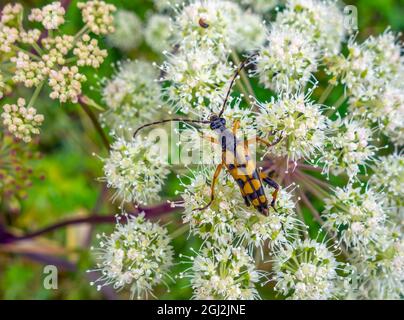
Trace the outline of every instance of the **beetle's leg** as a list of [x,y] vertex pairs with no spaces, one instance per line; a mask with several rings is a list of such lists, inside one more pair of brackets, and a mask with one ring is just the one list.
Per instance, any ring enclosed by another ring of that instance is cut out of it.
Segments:
[[268,173],[260,172],[259,175],[260,177],[263,181],[264,182],[270,186],[275,189],[272,195],[271,207],[276,211],[275,205],[277,198],[278,193],[280,188],[278,184],[268,176]]
[[274,146],[279,143],[282,139],[283,138],[283,134],[281,132],[281,134],[275,141],[271,142],[269,142],[259,137],[254,137],[250,139],[249,138],[246,142],[247,145],[257,142],[261,143],[267,146],[268,148]]
[[232,132],[235,136],[240,126],[240,122],[239,120],[235,120],[233,125]]
[[223,167],[223,163],[220,163],[217,167],[214,174],[211,185],[211,197],[209,203],[203,207],[195,209],[195,210],[199,210],[199,211],[207,209],[212,203],[214,199],[214,191],[216,182],[218,178]]

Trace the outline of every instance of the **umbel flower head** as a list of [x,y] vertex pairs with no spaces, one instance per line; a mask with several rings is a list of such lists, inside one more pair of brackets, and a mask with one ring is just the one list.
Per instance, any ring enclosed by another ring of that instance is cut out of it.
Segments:
[[[44,83],[48,83],[51,89],[50,98],[58,100],[63,103],[68,102],[76,103],[82,91],[82,83],[86,81],[86,77],[80,72],[79,67],[87,66],[98,68],[107,56],[107,52],[99,47],[98,41],[90,36],[91,32],[98,34],[105,34],[114,30],[110,25],[113,21],[112,13],[115,7],[100,1],[96,0],[77,4],[82,11],[85,25],[75,36],[63,34],[61,25],[65,22],[64,18],[65,10],[59,2],[54,2],[39,9],[33,9],[27,20],[41,23],[45,29],[46,33],[39,29],[25,29],[25,20],[23,14],[22,7],[18,6],[6,5],[0,25],[0,50],[9,54],[7,58],[14,64],[12,78],[14,83],[20,83],[29,88],[36,87],[40,91]],[[21,47],[25,48],[28,46],[32,48],[20,49]]]
[[157,14],[153,14],[148,20],[145,30],[144,34],[146,43],[157,53],[161,53],[166,50],[170,50],[172,45],[171,44],[171,39],[173,35],[173,29],[172,22],[171,18],[165,15]]
[[1,116],[3,124],[7,129],[11,133],[17,138],[22,140],[25,142],[30,142],[33,138],[30,136],[39,134],[39,129],[45,117],[41,114],[37,114],[36,109],[30,106],[26,107],[25,99],[19,98],[16,104],[5,104],[3,107],[3,112]]
[[391,31],[388,31],[376,37],[371,36],[363,44],[358,44],[352,40],[348,44],[349,53],[347,57],[340,57],[330,69],[336,79],[340,79],[346,86],[349,91],[352,111],[359,108],[359,111],[364,108],[371,112],[371,106],[378,101],[379,96],[390,86],[392,85],[402,69],[403,59],[400,54],[402,50],[400,44],[396,42],[396,37]]
[[49,30],[53,30],[58,29],[59,26],[64,23],[65,8],[62,7],[60,2],[54,2],[47,5],[40,9],[36,8],[32,9],[31,14],[27,17],[31,21],[41,22],[45,28],[45,29]]
[[400,299],[404,293],[404,243],[397,232],[386,229],[384,237],[380,237],[378,242],[373,242],[369,244],[366,252],[356,252],[351,259],[353,265],[356,270],[357,276],[358,288],[351,294],[351,298],[360,299]]
[[285,10],[277,14],[275,24],[285,26],[289,26],[295,30],[300,32],[307,39],[309,39],[316,48],[318,52],[325,56],[331,56],[340,53],[341,44],[345,37],[346,29],[344,25],[344,16],[336,0],[286,0]]
[[91,31],[98,35],[103,35],[114,32],[113,18],[113,14],[116,10],[115,6],[106,3],[102,1],[96,0],[84,2],[80,2],[76,5],[81,11],[83,20]]
[[143,30],[142,23],[139,17],[134,13],[130,11],[120,9],[115,12],[114,18],[114,27],[115,31],[107,36],[108,42],[113,46],[123,51],[129,51],[138,47],[142,40],[142,34]]
[[104,160],[104,168],[105,180],[109,187],[116,189],[114,198],[119,198],[123,202],[133,202],[139,204],[145,204],[150,201],[159,200],[158,194],[161,190],[165,179],[169,172],[167,160],[158,145],[149,140],[143,140],[139,137],[135,140],[127,141],[122,138],[117,138],[112,145],[109,157]]
[[308,83],[314,73],[317,69],[319,52],[304,34],[287,26],[277,25],[272,25],[272,27],[267,38],[268,44],[260,49],[260,55],[256,58],[257,72],[261,83],[266,87],[278,92],[295,92]]
[[[196,256],[191,258],[192,262],[192,266],[186,276],[190,278],[193,291],[193,299],[202,300],[209,300],[213,299],[218,300],[246,300],[259,299],[259,295],[256,286],[263,276],[263,272],[256,271],[254,261],[248,253],[246,249],[242,247],[232,247],[230,246],[218,248],[207,243]],[[181,273],[180,277],[184,276]]]
[[250,8],[254,11],[258,13],[266,13],[275,8],[275,7],[283,2],[283,0],[238,0],[239,3],[243,6]]
[[186,50],[182,50],[174,55],[166,53],[168,59],[162,67],[165,75],[163,80],[169,81],[170,85],[165,89],[165,93],[170,103],[178,110],[184,113],[194,112],[200,116],[205,116],[213,108],[217,107],[222,102],[223,92],[233,72],[232,68],[225,57],[210,50],[200,47],[194,47]]
[[[284,189],[280,191],[277,203],[277,212],[271,210],[269,215],[265,216],[257,212],[255,208],[247,206],[240,194],[239,188],[236,182],[226,174],[222,174],[218,179],[215,188],[215,198],[212,204],[205,210],[196,210],[204,206],[210,201],[210,180],[213,175],[213,170],[206,170],[206,172],[198,174],[192,178],[189,184],[184,185],[185,189],[181,195],[184,201],[184,212],[183,221],[190,224],[191,233],[211,242],[212,245],[224,246],[233,243],[245,243],[247,247],[260,249],[262,251],[266,243],[271,248],[287,242],[294,238],[301,226],[295,216],[294,211],[295,204],[292,199],[291,191]],[[272,190],[265,186],[265,193],[270,197]]]
[[331,228],[340,232],[340,238],[348,248],[354,247],[358,250],[366,250],[367,246],[370,242],[377,242],[380,237],[384,233],[386,216],[383,203],[384,199],[384,195],[371,189],[366,190],[366,192],[362,192],[360,188],[354,188],[351,184],[343,188],[336,188],[333,196],[325,199],[325,204],[324,216],[326,220],[326,226]]
[[336,260],[333,253],[327,248],[326,244],[317,242],[314,240],[297,240],[289,245],[280,247],[278,251],[275,252],[273,260],[273,273],[272,280],[275,281],[275,290],[291,299],[323,300],[333,298],[339,294],[339,289],[338,285],[341,279],[338,273],[344,266]]
[[[204,0],[197,0],[184,7],[180,13],[175,17],[175,29],[179,32],[177,36],[180,40],[182,45],[193,48],[196,44],[202,47],[208,47],[212,50],[216,50],[222,53],[225,48],[229,48],[233,45],[232,41],[237,38],[235,35],[235,29],[233,25],[242,15],[242,11],[238,4],[228,1]],[[204,26],[209,27],[201,27],[201,23]]]
[[393,222],[395,222],[404,227],[404,159],[402,155],[396,153],[391,155],[380,157],[372,168],[374,171],[370,179],[369,185],[372,185],[375,190],[377,190],[383,194],[387,203],[389,216]]
[[285,156],[294,161],[301,159],[312,159],[323,147],[325,138],[325,134],[328,124],[328,120],[321,112],[321,106],[310,100],[309,97],[302,94],[285,94],[280,96],[275,100],[273,97],[269,103],[258,103],[259,109],[256,115],[257,120],[257,128],[262,138],[268,141],[274,141],[281,138],[282,140],[271,149],[271,152],[277,156]]
[[103,99],[109,109],[100,116],[102,124],[109,127],[113,134],[132,136],[134,130],[139,126],[143,124],[157,119],[161,117],[162,105],[160,88],[159,84],[155,81],[158,75],[157,70],[149,63],[145,61],[127,61],[118,64],[117,73],[111,78],[105,80],[102,92]]
[[114,289],[120,290],[126,287],[130,287],[131,298],[138,298],[146,297],[151,294],[153,286],[163,283],[168,271],[173,264],[173,251],[167,229],[145,219],[144,212],[136,216],[131,216],[125,215],[126,223],[120,223],[120,217],[118,217],[114,232],[110,235],[102,234],[96,236],[99,240],[99,247],[95,251],[97,255],[97,268],[89,272],[97,271],[101,272],[101,276],[95,281],[90,284],[97,284],[97,289],[100,290],[102,286],[113,285]]
[[234,31],[232,34],[233,39],[231,41],[233,47],[239,51],[250,51],[259,48],[266,40],[266,27],[263,20],[261,16],[247,11],[242,11],[241,15],[237,17],[237,19],[234,23],[233,27]]
[[93,39],[87,34],[82,36],[81,42],[79,41],[73,51],[73,54],[78,58],[77,63],[78,66],[89,66],[95,68],[99,68],[102,63],[107,56],[107,50],[101,50],[98,45],[98,40],[93,38]]
[[366,165],[369,160],[373,159],[376,150],[376,147],[371,144],[372,132],[363,121],[351,120],[353,119],[339,117],[337,120],[330,122],[330,131],[324,144],[325,146],[324,151],[320,158],[320,162],[324,164],[323,171],[328,173],[330,171],[335,174],[346,173],[350,179],[354,178],[360,170],[361,166]]

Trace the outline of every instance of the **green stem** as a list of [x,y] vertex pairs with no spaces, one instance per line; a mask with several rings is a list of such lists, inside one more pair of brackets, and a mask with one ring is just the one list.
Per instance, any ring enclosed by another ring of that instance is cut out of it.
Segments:
[[179,236],[183,234],[189,230],[189,226],[186,224],[177,229],[173,232],[170,234],[172,235],[170,235],[172,239],[174,239]]
[[100,136],[102,140],[104,145],[109,152],[110,148],[110,144],[108,139],[96,116],[86,102],[86,97],[84,96],[79,96],[79,97],[78,101],[80,105],[86,113],[90,119],[94,126],[96,130]]
[[44,54],[43,53],[43,52],[42,50],[36,42],[35,41],[32,45],[36,52],[40,55]]
[[82,27],[74,37],[73,44],[75,45],[76,43],[81,37],[83,35],[89,30],[87,25],[86,25]]
[[25,53],[31,57],[33,59],[39,61],[41,60],[41,58],[34,54],[29,51],[26,50],[19,47],[15,45],[12,46],[16,51],[20,51]]
[[45,81],[42,81],[36,88],[28,104],[27,108],[29,108],[33,106],[41,91]]
[[323,104],[327,99],[332,91],[334,87],[335,86],[329,83],[327,87],[323,92],[320,97],[318,101],[319,104]]
[[333,104],[333,107],[325,114],[329,117],[333,115],[346,100],[347,98],[347,96],[343,95]]

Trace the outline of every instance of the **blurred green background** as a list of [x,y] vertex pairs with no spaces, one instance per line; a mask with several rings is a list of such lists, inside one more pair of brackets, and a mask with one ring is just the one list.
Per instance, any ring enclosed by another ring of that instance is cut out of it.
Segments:
[[[17,233],[37,230],[67,217],[79,217],[91,214],[112,214],[120,211],[108,200],[111,194],[102,189],[102,184],[96,179],[102,175],[102,162],[93,153],[103,157],[107,155],[91,123],[83,112],[77,105],[69,104],[61,106],[43,95],[37,105],[40,112],[46,116],[39,147],[43,158],[33,163],[34,170],[41,173],[46,179],[35,179],[27,198],[11,212],[0,212],[0,218]],[[0,246],[0,299],[105,299],[128,298],[127,293],[116,294],[111,290],[105,290],[100,293],[89,285],[89,275],[85,272],[93,263],[88,248],[94,240],[93,234],[101,231],[112,232],[113,224],[97,225],[94,231],[87,225],[80,224],[63,228],[39,238],[10,246]],[[404,0],[361,0],[344,2],[356,6],[358,10],[360,40],[371,34],[378,34],[389,26],[396,31],[404,30]],[[85,72],[88,79],[83,89],[86,94],[100,103],[100,79],[110,76],[114,70],[114,63],[125,58],[141,58],[161,62],[161,57],[152,52],[145,43],[127,57],[114,48],[108,47],[109,56],[100,69],[95,73],[91,71]],[[152,1],[126,0],[122,1],[106,1],[114,4],[118,7],[133,11],[143,20],[154,10]],[[162,299],[188,299],[191,295],[191,290],[184,281],[178,281],[168,294],[164,288],[157,288],[155,294]],[[58,290],[46,290],[43,286],[44,273],[43,268],[45,264],[56,264],[59,268]],[[76,1],[71,1],[67,15],[67,22],[63,27],[67,33],[73,34],[81,28],[81,18],[76,6]],[[197,248],[199,244],[198,240],[183,236],[174,239],[174,246],[177,253],[181,252],[188,253],[191,247]],[[171,187],[164,192],[168,198],[173,196],[178,183],[172,176],[171,181],[166,184]],[[21,1],[26,8],[39,7],[52,1]],[[181,213],[174,213],[175,219],[168,227],[174,230],[181,221]],[[21,89],[17,89],[10,100],[25,92]],[[264,291],[263,298],[275,298]],[[107,201],[99,201],[100,192]],[[162,223],[173,218],[161,217]],[[183,269],[183,265],[178,265],[174,269]],[[1,7],[9,1],[0,1]]]

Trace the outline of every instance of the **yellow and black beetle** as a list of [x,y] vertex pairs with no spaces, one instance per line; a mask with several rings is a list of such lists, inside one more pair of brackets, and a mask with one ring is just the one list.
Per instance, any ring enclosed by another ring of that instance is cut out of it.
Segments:
[[211,199],[207,205],[196,210],[203,210],[209,207],[215,198],[215,185],[221,171],[224,167],[235,180],[239,186],[242,195],[247,206],[253,205],[257,210],[267,216],[269,211],[268,201],[263,186],[264,182],[275,189],[272,195],[271,207],[275,208],[275,204],[279,187],[279,185],[266,174],[256,167],[255,163],[251,157],[248,145],[254,142],[264,143],[269,148],[280,141],[282,137],[271,143],[268,142],[258,137],[248,140],[237,139],[236,134],[239,127],[239,121],[236,120],[231,131],[226,126],[226,121],[222,116],[228,101],[231,89],[241,71],[256,54],[253,54],[240,64],[231,80],[230,85],[219,114],[212,114],[208,120],[197,120],[177,118],[162,120],[146,124],[140,127],[134,132],[134,138],[141,129],[154,125],[174,121],[180,121],[188,123],[196,123],[209,124],[211,129],[217,133],[217,138],[212,137],[208,137],[209,141],[221,145],[222,153],[222,161],[217,167],[214,174],[211,185]]

